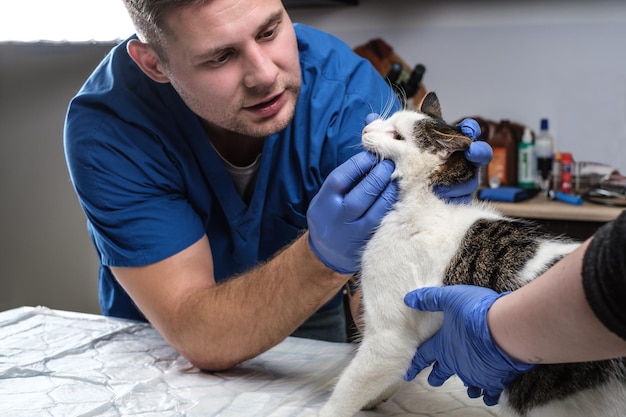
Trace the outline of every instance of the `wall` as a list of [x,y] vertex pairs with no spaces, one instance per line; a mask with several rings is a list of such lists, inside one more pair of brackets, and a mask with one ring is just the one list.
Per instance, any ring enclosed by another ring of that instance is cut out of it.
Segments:
[[610,163],[626,174],[626,54],[622,53],[626,39],[626,2],[606,0],[593,2],[573,1],[422,1],[406,2],[398,0],[362,0],[360,6],[354,8],[293,10],[291,14],[293,20],[309,24],[337,35],[353,47],[376,37],[383,37],[408,64],[423,63],[427,68],[424,80],[425,85],[439,94],[446,119],[455,120],[463,116],[478,115],[496,120],[508,118],[538,130],[541,117],[548,117],[559,150],[573,152],[575,159]]
[[85,218],[78,204],[66,169],[62,141],[64,115],[70,99],[78,90],[85,78],[110,47],[102,45],[77,45],[3,44],[0,48],[0,140],[2,144],[0,155],[0,193],[2,200],[0,231],[2,246],[0,253],[0,310],[25,305],[44,305],[54,308],[97,313],[97,260],[85,227]]
[[[602,0],[594,2],[527,1],[485,2],[362,0],[359,7],[291,10],[292,19],[330,31],[354,46],[375,37],[384,37],[408,63],[423,63],[427,68],[425,84],[440,95],[446,117],[451,120],[468,115],[479,115],[495,119],[508,118],[536,128],[541,117],[549,117],[560,149],[573,151],[575,158],[612,163],[626,173],[626,58],[622,52],[626,36],[626,2]],[[99,44],[71,45],[22,45],[0,44],[0,191],[2,206],[0,221],[0,310],[23,305],[45,305],[56,308],[97,313],[97,260],[85,228],[85,221],[68,178],[62,147],[63,118],[69,101],[89,73],[111,46]]]

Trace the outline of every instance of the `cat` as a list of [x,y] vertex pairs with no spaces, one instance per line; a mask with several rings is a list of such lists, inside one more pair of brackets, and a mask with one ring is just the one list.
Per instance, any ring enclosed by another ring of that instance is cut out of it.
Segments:
[[[403,299],[407,292],[421,287],[460,284],[470,284],[488,287],[500,292],[516,289],[538,276],[580,244],[564,237],[552,236],[527,221],[505,217],[488,203],[475,201],[470,204],[447,204],[433,193],[433,185],[462,183],[475,175],[475,166],[466,160],[463,153],[471,143],[471,139],[463,135],[458,127],[447,124],[443,119],[438,97],[431,91],[424,98],[418,110],[402,110],[385,119],[374,120],[362,131],[362,143],[366,149],[382,158],[393,160],[399,188],[399,198],[364,248],[361,264],[362,313],[363,333],[356,355],[341,375],[329,399],[320,411],[320,417],[351,417],[363,408],[371,408],[390,397],[401,384],[418,346],[442,325],[442,314],[416,311],[404,305]],[[624,358],[583,364],[540,365],[519,377],[505,389],[500,399],[499,410],[503,416],[522,417],[609,417],[626,416],[626,375]]]

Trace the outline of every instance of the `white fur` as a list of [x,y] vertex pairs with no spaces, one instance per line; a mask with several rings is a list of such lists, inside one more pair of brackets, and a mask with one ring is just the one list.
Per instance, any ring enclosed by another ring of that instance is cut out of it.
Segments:
[[[394,209],[383,219],[379,228],[365,247],[362,261],[361,274],[364,334],[356,355],[340,378],[329,400],[321,410],[320,417],[351,417],[363,408],[369,408],[390,397],[403,379],[417,348],[442,325],[441,313],[419,312],[404,305],[403,298],[409,291],[426,286],[441,286],[447,266],[457,250],[467,229],[479,218],[497,219],[505,218],[488,204],[456,205],[446,204],[435,195],[427,184],[427,177],[431,170],[443,162],[439,156],[415,152],[415,147],[407,141],[393,139],[399,134],[407,138],[411,136],[414,122],[426,116],[413,112],[399,112],[386,121],[375,121],[364,129],[363,142],[366,148],[396,162],[396,172],[404,174],[399,177],[400,195]],[[533,411],[532,417],[608,417],[616,414],[600,412],[594,406],[602,395],[613,401],[626,401],[622,385],[611,390],[590,390],[572,398]],[[566,247],[546,243],[541,246],[537,261],[529,263],[521,274],[527,278],[542,268],[543,262],[556,254],[573,250],[576,245]]]
[[517,277],[521,283],[525,284],[531,281],[535,277],[541,274],[548,268],[545,266],[550,264],[551,260],[561,257],[569,253],[579,246],[579,243],[569,243],[550,241],[541,242],[533,259],[529,260],[522,270],[519,273]]

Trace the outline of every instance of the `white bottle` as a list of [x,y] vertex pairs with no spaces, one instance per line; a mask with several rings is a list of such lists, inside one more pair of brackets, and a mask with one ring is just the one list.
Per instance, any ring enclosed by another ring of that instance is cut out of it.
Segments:
[[539,184],[542,191],[547,191],[552,168],[554,149],[554,141],[552,136],[549,131],[548,119],[541,119],[541,129],[535,140],[535,150],[537,165],[537,172]]
[[530,129],[526,127],[523,134],[522,139],[518,146],[518,187],[526,189],[532,189],[536,188],[537,168],[537,163],[535,151],[535,145],[533,142],[532,134]]

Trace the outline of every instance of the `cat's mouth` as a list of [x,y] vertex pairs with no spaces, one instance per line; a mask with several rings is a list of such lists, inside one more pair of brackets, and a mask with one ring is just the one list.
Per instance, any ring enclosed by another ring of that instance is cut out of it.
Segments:
[[361,141],[364,149],[370,152],[375,154],[376,152],[375,146],[372,144],[367,136],[363,136]]
[[384,158],[385,160],[384,155],[381,154],[375,144],[369,143],[369,141],[367,140],[363,140],[362,143],[364,149],[368,152],[372,154],[382,161]]

